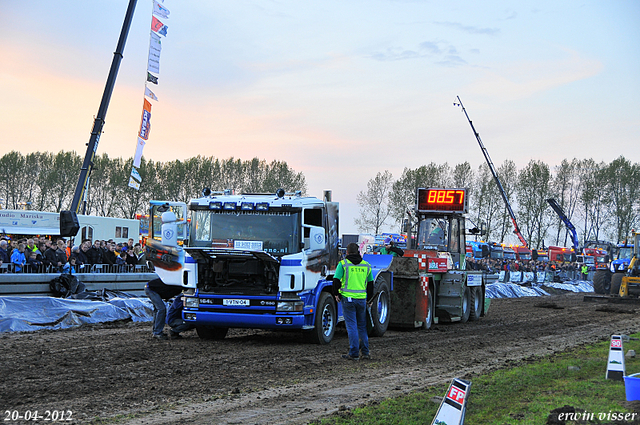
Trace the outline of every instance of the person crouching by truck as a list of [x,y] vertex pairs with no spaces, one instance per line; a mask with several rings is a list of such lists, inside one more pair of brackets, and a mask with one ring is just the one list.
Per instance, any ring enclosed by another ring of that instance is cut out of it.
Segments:
[[164,301],[172,298],[178,295],[182,292],[182,286],[166,285],[160,278],[149,281],[145,287],[145,293],[152,303],[154,307],[154,318],[152,332],[152,337],[161,340],[167,340],[168,336],[163,332],[167,314],[166,306]]
[[167,313],[166,323],[171,327],[170,334],[171,339],[179,339],[183,337],[179,333],[195,328],[195,325],[184,321],[182,317],[182,313],[184,306],[184,301],[182,296],[177,296],[174,300]]

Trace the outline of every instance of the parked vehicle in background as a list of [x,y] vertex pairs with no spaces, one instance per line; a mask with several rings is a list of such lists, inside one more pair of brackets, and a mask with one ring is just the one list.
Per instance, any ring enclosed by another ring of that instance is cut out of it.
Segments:
[[528,261],[532,260],[532,252],[528,247],[520,246],[515,246],[514,249],[516,253],[517,259],[520,261]]

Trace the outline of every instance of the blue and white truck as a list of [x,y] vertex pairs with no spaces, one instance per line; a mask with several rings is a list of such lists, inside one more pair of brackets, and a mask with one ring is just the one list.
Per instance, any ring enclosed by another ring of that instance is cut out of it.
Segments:
[[[275,194],[234,194],[230,191],[212,193],[206,188],[202,197],[190,201],[189,205],[177,202],[152,201],[150,215],[150,237],[147,242],[148,258],[154,263],[157,275],[166,283],[185,287],[183,318],[195,324],[198,335],[204,339],[220,339],[225,337],[229,328],[256,328],[280,330],[302,330],[311,341],[325,345],[332,340],[336,325],[342,318],[341,308],[332,295],[332,278],[339,260],[339,204],[330,200],[331,192],[325,192],[325,200],[280,191]],[[390,272],[384,270],[392,260],[389,255],[384,260],[375,262],[381,267],[374,268],[376,299],[371,311],[371,334],[382,336],[388,327],[391,283]],[[191,229],[187,240],[187,225]]]

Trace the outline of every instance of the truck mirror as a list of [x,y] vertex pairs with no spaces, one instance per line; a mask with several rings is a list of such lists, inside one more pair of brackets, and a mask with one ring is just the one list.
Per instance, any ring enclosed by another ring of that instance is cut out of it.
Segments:
[[482,258],[488,258],[490,255],[490,251],[488,246],[483,246],[485,245],[481,246],[482,256]]

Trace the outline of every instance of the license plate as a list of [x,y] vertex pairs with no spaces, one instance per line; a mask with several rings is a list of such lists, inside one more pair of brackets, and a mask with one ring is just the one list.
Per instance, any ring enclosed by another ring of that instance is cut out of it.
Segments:
[[249,306],[251,302],[247,299],[223,299],[223,305],[226,306]]

